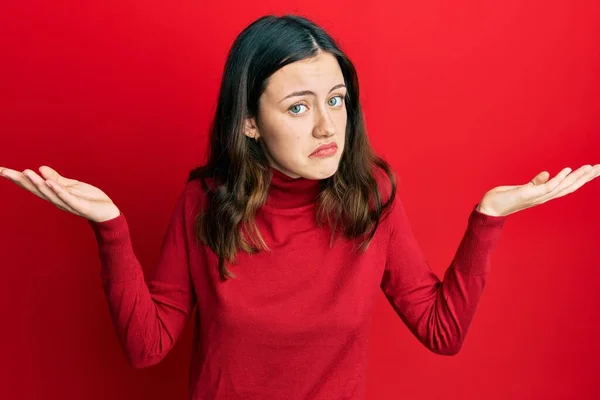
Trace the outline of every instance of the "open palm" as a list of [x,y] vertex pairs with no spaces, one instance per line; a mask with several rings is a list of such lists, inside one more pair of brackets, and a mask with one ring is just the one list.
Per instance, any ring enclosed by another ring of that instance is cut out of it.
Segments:
[[41,166],[39,170],[42,176],[29,169],[22,172],[6,168],[0,166],[0,175],[9,179],[21,187],[46,200],[63,210],[96,222],[102,222],[119,216],[120,212],[114,203],[102,190],[89,184],[77,180],[64,177],[48,166]]
[[483,213],[494,216],[505,216],[521,210],[545,203],[550,200],[558,198],[573,192],[600,175],[600,164],[593,165],[585,165],[572,172],[570,168],[565,168],[558,173],[555,177],[549,179],[550,174],[546,171],[541,172],[525,185],[500,186],[495,188],[486,193],[479,206],[478,210]]

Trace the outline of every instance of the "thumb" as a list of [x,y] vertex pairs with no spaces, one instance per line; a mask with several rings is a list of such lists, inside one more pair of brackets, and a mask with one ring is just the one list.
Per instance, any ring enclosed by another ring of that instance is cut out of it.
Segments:
[[69,186],[79,182],[75,180],[63,177],[55,170],[48,166],[43,165],[39,169],[39,170],[44,179],[48,180],[52,180],[57,182],[63,186]]
[[550,176],[549,172],[545,171],[543,171],[536,175],[528,184],[536,185],[540,185],[546,183],[548,180]]
[[550,175],[547,171],[543,171],[535,176],[533,179],[526,183],[521,185],[512,185],[500,186],[494,189],[494,191],[499,192],[503,192],[511,190],[523,188],[527,186],[531,186],[545,184],[548,180]]

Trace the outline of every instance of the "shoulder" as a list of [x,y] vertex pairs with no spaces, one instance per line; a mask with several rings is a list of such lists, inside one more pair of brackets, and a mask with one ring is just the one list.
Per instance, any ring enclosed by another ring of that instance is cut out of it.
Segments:
[[373,178],[375,179],[380,198],[384,202],[388,201],[392,194],[393,188],[397,186],[397,181],[395,172],[390,165],[389,167],[388,165],[389,171],[387,171],[383,168],[379,166],[375,166],[373,169]]
[[214,183],[212,179],[208,178],[196,177],[197,178],[188,179],[185,183],[179,197],[179,201],[185,210],[186,217],[196,217],[201,212],[206,209],[208,202],[208,190],[214,187]]
[[406,212],[401,198],[403,193],[402,190],[401,180],[390,165],[389,172],[379,166],[375,166],[373,174],[377,184],[379,194],[382,204],[389,203],[382,217],[381,226],[383,230],[390,234],[396,230],[406,227],[408,223]]

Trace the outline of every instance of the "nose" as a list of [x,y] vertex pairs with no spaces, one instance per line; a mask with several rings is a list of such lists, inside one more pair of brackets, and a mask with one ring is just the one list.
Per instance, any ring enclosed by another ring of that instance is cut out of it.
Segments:
[[329,113],[325,110],[314,114],[318,114],[314,129],[313,130],[313,135],[317,138],[329,137],[335,134],[336,128],[335,130],[335,125]]

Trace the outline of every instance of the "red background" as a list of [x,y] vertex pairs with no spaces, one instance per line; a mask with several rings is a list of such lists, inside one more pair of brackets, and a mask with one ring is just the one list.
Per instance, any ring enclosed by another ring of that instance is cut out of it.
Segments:
[[[421,1],[417,2],[265,1],[169,2],[149,1],[70,1],[57,2],[5,1],[0,22],[0,165],[19,170],[49,165],[66,175],[101,187],[128,216],[137,255],[147,272],[152,270],[172,206],[191,168],[203,161],[208,124],[213,111],[226,52],[235,36],[250,22],[264,13],[299,12],[317,21],[334,36],[356,64],[362,84],[362,98],[372,145],[391,162],[399,177],[402,194],[416,234],[433,269],[441,275],[450,263],[465,228],[469,211],[488,189],[501,185],[524,184],[544,169],[555,175],[561,168],[600,163],[600,4],[595,0]],[[600,356],[599,279],[600,178],[564,197],[509,216],[493,258],[493,271],[462,351],[455,357],[434,356],[413,338],[381,294],[374,317],[368,377],[368,399],[590,399],[598,397],[597,361]],[[2,307],[0,397],[7,399],[183,399],[186,392],[191,323],[165,361],[149,369],[135,370],[126,363],[114,334],[98,276],[99,265],[92,233],[84,220],[64,212],[7,181],[1,181],[0,296]]]

